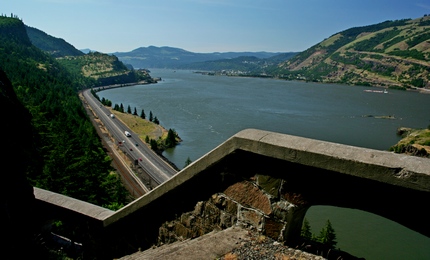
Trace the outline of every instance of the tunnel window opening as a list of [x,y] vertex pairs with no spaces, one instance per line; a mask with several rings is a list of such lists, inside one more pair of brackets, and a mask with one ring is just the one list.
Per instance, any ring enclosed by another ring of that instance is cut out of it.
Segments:
[[362,257],[368,260],[375,259],[430,259],[430,251],[428,247],[430,244],[430,238],[420,234],[386,218],[361,210],[329,206],[313,206],[306,213],[305,218],[309,223],[311,232],[318,237],[320,231],[326,224],[328,219],[336,234],[337,248],[350,254],[357,257]]

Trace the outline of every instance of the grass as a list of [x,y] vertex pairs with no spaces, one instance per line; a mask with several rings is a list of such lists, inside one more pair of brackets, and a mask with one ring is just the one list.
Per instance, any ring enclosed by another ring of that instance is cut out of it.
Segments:
[[418,149],[425,149],[428,155],[429,153],[430,155],[430,129],[407,129],[407,130],[403,135],[403,137],[395,146],[391,147],[395,150],[396,147],[405,147],[409,145],[411,145],[417,148]]
[[150,120],[143,119],[139,116],[134,115],[126,113],[122,113],[117,111],[111,110],[111,113],[115,114],[116,119],[120,120],[131,129],[134,133],[138,134],[139,138],[144,142],[147,135],[151,139],[157,140],[161,138],[162,139],[166,139],[168,131],[161,126],[149,121]]

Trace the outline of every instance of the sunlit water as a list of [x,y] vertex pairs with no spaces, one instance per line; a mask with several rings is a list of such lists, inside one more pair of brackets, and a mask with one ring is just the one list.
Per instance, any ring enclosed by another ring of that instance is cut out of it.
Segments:
[[[268,79],[208,76],[186,71],[153,69],[150,74],[154,77],[161,77],[162,81],[156,84],[135,86],[100,92],[99,96],[111,100],[113,104],[122,104],[126,107],[136,108],[139,113],[143,108],[147,116],[151,112],[158,118],[162,127],[174,129],[184,141],[173,149],[165,151],[164,155],[181,169],[188,158],[195,161],[239,131],[248,128],[254,128],[339,143],[381,150],[386,150],[400,139],[396,134],[397,127],[426,128],[430,123],[430,95],[401,91],[390,90],[388,94],[372,93],[365,92],[365,87],[297,82]],[[318,206],[310,209],[307,215],[314,233],[318,234],[325,221],[329,218],[337,233],[338,247],[354,255],[372,259],[430,259],[430,239],[395,223],[366,212],[339,208]],[[378,116],[391,116],[392,119],[382,119]]]

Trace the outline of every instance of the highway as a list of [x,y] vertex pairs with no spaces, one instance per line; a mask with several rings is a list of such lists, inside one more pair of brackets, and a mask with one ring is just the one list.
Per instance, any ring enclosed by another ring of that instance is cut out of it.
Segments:
[[[123,147],[127,154],[133,161],[137,160],[138,164],[149,177],[158,185],[169,179],[178,172],[154,152],[129,128],[116,118],[111,118],[109,109],[105,107],[91,94],[91,90],[89,89],[82,92],[82,93],[88,104],[93,110],[115,140],[116,144]],[[128,137],[124,134],[126,130],[132,135]]]

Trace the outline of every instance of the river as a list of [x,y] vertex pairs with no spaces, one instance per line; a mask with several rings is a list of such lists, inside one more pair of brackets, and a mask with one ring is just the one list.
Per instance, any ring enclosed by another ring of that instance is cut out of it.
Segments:
[[[158,69],[151,69],[151,77],[161,77],[159,84],[139,85],[99,92],[99,96],[111,100],[113,104],[122,104],[138,111],[144,110],[147,116],[151,111],[163,127],[174,129],[183,140],[179,145],[164,152],[165,156],[179,167],[183,168],[187,159],[195,161],[236,133],[247,128],[254,128],[344,144],[381,150],[386,150],[401,138],[395,134],[398,127],[426,128],[430,123],[430,95],[394,90],[389,90],[387,94],[366,92],[367,87],[287,81],[271,79],[215,76],[202,75],[191,71]],[[328,218],[336,231],[338,243],[337,247],[354,255],[371,259],[430,259],[430,239],[393,222],[372,214],[357,210],[323,206],[310,208],[306,216],[310,223],[313,233],[317,234]]]

